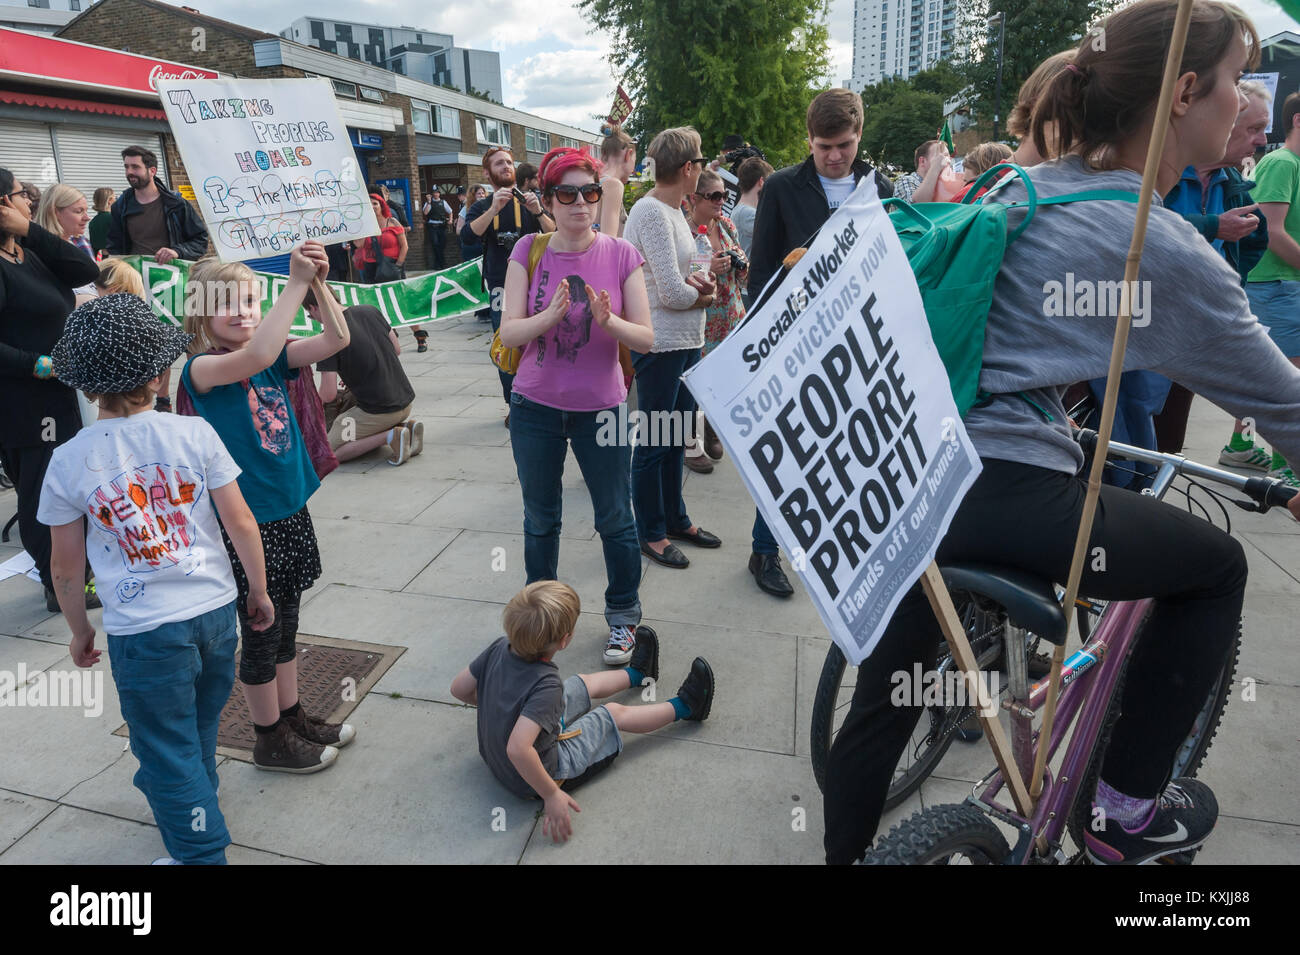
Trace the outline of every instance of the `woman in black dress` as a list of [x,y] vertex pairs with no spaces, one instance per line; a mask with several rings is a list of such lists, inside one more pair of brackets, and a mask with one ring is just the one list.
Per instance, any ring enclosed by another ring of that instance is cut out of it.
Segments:
[[[69,440],[82,427],[76,392],[54,378],[50,354],[75,303],[73,288],[95,282],[99,268],[89,256],[30,220],[29,198],[10,172],[0,168],[0,409],[0,459],[17,492],[19,531],[24,547],[33,558],[45,588],[47,609],[59,612],[50,582],[50,530],[36,518],[43,478],[55,447]],[[91,584],[87,587],[87,607],[99,607]]]

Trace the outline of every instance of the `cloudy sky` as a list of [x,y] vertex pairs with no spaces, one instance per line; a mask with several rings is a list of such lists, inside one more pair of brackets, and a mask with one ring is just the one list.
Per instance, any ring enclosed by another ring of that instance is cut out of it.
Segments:
[[[315,0],[309,5],[289,0],[185,0],[185,4],[208,14],[276,34],[308,10],[314,16],[385,25],[405,25],[453,34],[457,45],[498,51],[501,55],[505,104],[594,131],[600,123],[592,115],[608,113],[616,81],[605,58],[609,39],[583,23],[572,0],[462,0],[435,7],[421,0]],[[836,85],[849,77],[852,54],[851,36],[854,0],[831,0],[830,35],[850,39],[830,40],[831,72],[828,79]],[[1238,0],[1264,36],[1297,26],[1273,0]]]

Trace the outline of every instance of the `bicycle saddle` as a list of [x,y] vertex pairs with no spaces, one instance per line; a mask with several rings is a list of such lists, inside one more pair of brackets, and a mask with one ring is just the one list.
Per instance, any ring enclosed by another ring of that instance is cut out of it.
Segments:
[[1023,571],[996,565],[956,563],[941,567],[941,573],[950,590],[967,590],[991,599],[1005,608],[1012,623],[1017,626],[1030,631],[1056,645],[1064,645],[1068,622],[1059,604],[1051,581]]

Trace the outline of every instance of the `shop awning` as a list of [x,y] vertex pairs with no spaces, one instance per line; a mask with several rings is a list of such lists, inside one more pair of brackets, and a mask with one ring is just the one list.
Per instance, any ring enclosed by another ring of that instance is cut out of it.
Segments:
[[87,100],[74,98],[19,92],[0,89],[0,102],[24,106],[65,110],[161,121],[166,121],[165,113],[160,109]]

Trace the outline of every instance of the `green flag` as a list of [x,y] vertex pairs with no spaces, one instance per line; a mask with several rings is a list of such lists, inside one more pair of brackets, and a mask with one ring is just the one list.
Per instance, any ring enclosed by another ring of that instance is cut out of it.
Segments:
[[948,148],[950,155],[954,148],[949,123],[946,118],[938,137],[941,142],[945,143]]

